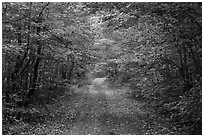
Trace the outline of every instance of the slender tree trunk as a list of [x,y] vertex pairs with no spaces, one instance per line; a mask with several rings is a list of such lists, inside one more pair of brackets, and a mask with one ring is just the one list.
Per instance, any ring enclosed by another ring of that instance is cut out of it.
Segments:
[[70,54],[69,59],[71,63],[68,75],[68,80],[70,85],[72,83],[72,79],[74,66],[74,59],[72,55],[71,56]]
[[[41,58],[39,57],[37,57],[34,67],[33,74],[32,85],[30,86],[32,86],[30,90],[29,91],[27,96],[28,100],[32,100],[30,99],[34,96],[36,89],[36,84],[38,77],[38,69],[40,64]],[[42,46],[40,42],[40,40],[37,40],[38,47],[37,48],[37,55],[40,55],[41,53]],[[41,29],[41,27],[37,27],[37,35],[40,35]],[[39,16],[38,23],[42,23],[42,18],[40,14]]]
[[[41,59],[38,57],[36,60],[34,67],[33,74],[32,86],[28,94],[28,99],[32,99],[31,98],[34,94],[35,92],[36,84],[38,77],[38,70],[40,63]],[[41,51],[42,45],[38,45],[37,54],[38,55],[42,54],[41,53]],[[40,44],[39,41],[38,44]]]
[[187,58],[188,60],[187,56],[187,52],[185,48],[186,47],[183,47],[183,51],[184,57],[183,56],[184,64],[186,65],[183,66],[184,72],[185,86],[185,90],[189,90],[191,87],[191,85],[189,75],[188,63]]
[[185,72],[184,67],[183,56],[182,52],[183,50],[182,45],[179,45],[179,49],[180,63],[181,67],[180,68],[180,72],[183,79],[183,92],[185,92],[185,85],[186,83],[185,78],[185,74],[184,70]]

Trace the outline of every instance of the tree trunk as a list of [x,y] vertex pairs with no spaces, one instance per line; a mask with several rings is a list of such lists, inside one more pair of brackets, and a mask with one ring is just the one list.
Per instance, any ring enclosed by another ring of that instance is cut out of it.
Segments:
[[184,89],[186,90],[189,90],[192,86],[190,82],[189,72],[188,63],[187,58],[188,60],[187,55],[187,50],[183,44],[183,50],[184,58],[183,56],[184,64],[183,68],[184,70],[184,77],[185,84],[184,87],[185,85]]
[[185,83],[186,85],[185,76],[185,72],[184,67],[183,56],[182,52],[183,50],[182,45],[179,45],[179,49],[180,63],[181,67],[180,68],[180,72],[183,79],[183,92],[185,92]]
[[72,79],[74,66],[74,59],[72,55],[71,56],[70,54],[69,59],[71,63],[68,75],[68,80],[70,85],[72,83]]
[[[31,88],[28,93],[27,97],[30,102],[32,100],[30,99],[34,96],[36,89],[35,91],[36,87],[36,83],[38,78],[38,70],[41,59],[40,57],[37,57],[34,67],[33,74],[33,76]],[[40,55],[41,53],[42,46],[39,39],[38,41],[37,39],[37,46],[38,44],[37,51],[37,55]],[[40,35],[41,29],[41,27],[37,27],[37,35]],[[41,16],[42,14],[39,15],[38,23],[42,23],[42,16]]]
[[[41,59],[38,57],[36,60],[34,67],[33,74],[32,86],[30,90],[29,91],[28,96],[27,96],[29,100],[30,100],[32,96],[33,96],[35,92],[36,84],[38,77],[38,70]],[[40,55],[41,53],[42,44],[41,46],[38,40],[38,45],[39,43],[37,51],[37,55]]]

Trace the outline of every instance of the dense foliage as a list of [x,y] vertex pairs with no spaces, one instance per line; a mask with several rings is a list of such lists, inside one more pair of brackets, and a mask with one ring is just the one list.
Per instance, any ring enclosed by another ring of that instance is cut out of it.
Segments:
[[[87,47],[92,44],[93,35],[90,29],[90,22],[86,16],[86,11],[83,11],[83,6],[79,3],[3,3],[2,8],[3,14],[2,12],[3,48],[3,55],[2,59],[3,65],[3,122],[14,122],[25,117],[28,112],[16,108],[26,107],[30,108],[31,104],[40,105],[44,105],[53,101],[56,97],[64,94],[62,88],[66,89],[82,80],[86,78],[86,74],[91,66],[91,64],[95,59],[90,55]],[[70,89],[65,91],[70,92]]]
[[[102,2],[88,3],[12,3],[2,3],[2,55],[3,111],[3,124],[12,124],[28,115],[39,112],[34,109],[38,105],[44,105],[54,101],[59,97],[71,91],[71,86],[76,85],[82,86],[86,81],[92,77],[108,77],[114,86],[121,87],[129,87],[130,91],[131,97],[140,100],[146,101],[150,107],[154,107],[157,113],[163,116],[172,123],[172,128],[184,134],[201,134],[202,126],[202,36],[202,3],[131,3],[127,2],[121,3],[117,2],[113,3]],[[24,110],[18,108],[30,108],[28,112]]]
[[101,13],[102,20],[105,25],[104,32],[104,37],[114,42],[111,43],[117,43],[118,49],[115,57],[108,59],[104,68],[109,75],[109,77],[116,85],[123,86],[129,86],[132,90],[131,95],[133,98],[147,100],[149,104],[157,109],[157,112],[166,117],[173,123],[175,130],[179,130],[191,134],[197,134],[201,133],[202,110],[201,109],[202,100],[201,96],[202,90],[201,91],[202,57],[202,22],[201,3],[117,3],[112,3],[108,6],[109,3],[98,3],[98,8],[103,10],[103,5],[110,10],[105,14]]

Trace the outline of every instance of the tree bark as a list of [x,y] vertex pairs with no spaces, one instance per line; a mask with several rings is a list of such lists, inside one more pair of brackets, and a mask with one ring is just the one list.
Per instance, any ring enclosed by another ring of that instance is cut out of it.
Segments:
[[70,85],[72,82],[72,78],[74,66],[74,59],[72,54],[71,56],[70,54],[69,59],[71,63],[70,70],[69,68],[68,79]]
[[[38,70],[41,59],[40,57],[37,57],[34,67],[33,74],[33,76],[31,88],[28,93],[27,97],[30,102],[32,100],[30,99],[34,96],[35,92],[36,84],[38,77]],[[37,51],[37,56],[41,54],[42,44],[41,46],[40,40],[37,40],[37,46],[38,44]],[[39,14],[38,23],[42,23],[42,12]],[[41,28],[42,27],[37,27],[37,35],[40,36]]]

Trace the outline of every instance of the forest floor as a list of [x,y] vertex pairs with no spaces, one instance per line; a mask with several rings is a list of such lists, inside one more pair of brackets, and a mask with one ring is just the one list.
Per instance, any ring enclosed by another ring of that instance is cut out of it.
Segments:
[[53,134],[68,135],[83,135],[87,134],[92,135],[128,135],[167,134],[176,134],[168,128],[169,124],[164,119],[152,114],[152,110],[147,107],[145,107],[145,103],[140,101],[134,100],[125,96],[124,95],[122,89],[111,89],[104,85],[98,88],[93,85],[90,85],[85,87],[81,87],[80,91],[87,90],[86,92],[81,92],[69,98],[64,97],[60,100],[60,104],[52,106],[53,112],[53,118],[45,122],[34,125],[27,125],[26,128],[17,134],[22,134],[49,135]]

